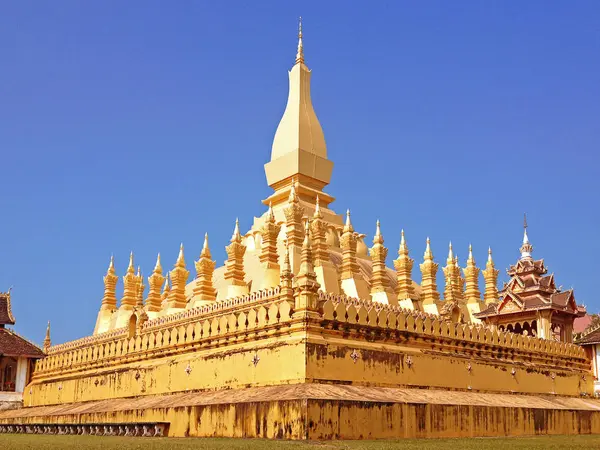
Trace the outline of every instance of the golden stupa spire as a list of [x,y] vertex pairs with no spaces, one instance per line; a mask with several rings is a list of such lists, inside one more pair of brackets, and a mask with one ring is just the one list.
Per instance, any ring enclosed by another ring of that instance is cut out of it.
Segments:
[[421,301],[424,306],[435,304],[440,298],[436,282],[437,272],[439,265],[433,261],[433,254],[431,250],[429,236],[426,242],[426,249],[424,253],[424,262],[419,266],[422,274],[421,291]]
[[455,286],[456,276],[455,271],[456,267],[455,263],[456,263],[454,256],[452,244],[450,241],[448,256],[446,261],[446,265],[443,269],[445,280],[444,300],[449,302],[457,300],[455,290],[456,284]]
[[340,246],[342,250],[341,280],[353,278],[353,275],[359,273],[359,267],[356,259],[357,241],[357,237],[351,222],[350,213],[349,208],[346,213],[346,220],[340,240]]
[[306,219],[305,226],[305,230],[303,243],[302,247],[300,271],[299,274],[314,274],[314,268],[312,256],[312,246],[310,236],[310,222]]
[[152,274],[148,278],[149,288],[149,292],[145,302],[146,310],[150,312],[155,312],[160,311],[162,302],[161,289],[162,286],[165,281],[165,278],[162,273],[163,269],[161,263],[160,253],[158,253],[156,263]]
[[313,215],[313,219],[310,224],[311,233],[313,250],[314,263],[316,267],[326,264],[330,261],[330,257],[328,247],[326,240],[326,236],[328,228],[327,224],[323,219],[319,203],[319,196],[317,196],[316,201],[315,210]]
[[165,278],[163,289],[161,296],[161,308],[164,308],[166,304],[167,299],[170,293],[169,273],[167,271]]
[[479,288],[479,276],[480,270],[477,266],[472,252],[472,247],[473,246],[469,245],[469,253],[466,267],[462,270],[465,276],[466,284],[465,296],[467,303],[479,303],[481,300],[481,294]]
[[118,278],[114,265],[114,257],[111,255],[110,263],[105,276],[103,277],[104,285],[104,295],[102,300],[101,309],[108,310],[115,310],[117,302],[116,293],[116,285]]
[[298,46],[295,64],[289,72],[289,89],[286,107],[275,134],[273,141],[270,161],[265,166],[265,172],[268,184],[276,191],[262,202],[267,205],[272,201],[274,206],[285,202],[292,182],[295,182],[295,190],[301,195],[303,200],[314,204],[315,198],[319,195],[322,206],[326,207],[335,199],[323,191],[324,187],[329,184],[333,167],[333,162],[327,159],[327,148],[323,132],[312,103],[310,90],[311,72],[305,64],[303,45],[303,36],[302,23],[300,23],[298,37]]
[[46,333],[43,345],[43,351],[46,353],[48,353],[49,348],[51,347],[50,328],[50,321],[48,321],[47,326]]
[[493,303],[498,301],[497,279],[499,272],[495,267],[492,257],[492,251],[490,246],[488,253],[488,259],[486,265],[486,269],[482,271],[483,276],[485,281],[484,302],[487,304]]
[[172,285],[172,288],[167,301],[167,308],[173,308],[182,309],[186,307],[187,303],[185,292],[185,287],[189,276],[189,272],[186,268],[184,256],[184,248],[183,243],[181,243],[177,260],[173,268],[170,272],[170,277]]
[[291,302],[293,301],[293,275],[290,260],[289,248],[286,240],[284,243],[284,249],[285,247],[283,263],[280,272],[280,278],[281,292],[282,298],[286,299]]
[[145,288],[144,282],[143,281],[143,277],[141,271],[141,269],[138,265],[137,280],[137,284],[136,303],[136,307],[140,309],[143,308],[144,304],[144,300],[143,296]]
[[137,293],[139,280],[135,273],[134,264],[134,260],[133,251],[130,254],[129,264],[125,276],[123,276],[124,289],[123,294],[121,301],[120,308],[131,309],[135,306],[138,292]]
[[259,230],[262,242],[259,254],[259,259],[263,273],[260,286],[261,290],[279,285],[280,277],[279,257],[277,249],[277,241],[281,227],[276,221],[271,204],[270,204],[266,219]]
[[404,230],[401,230],[401,238],[398,253],[398,258],[393,262],[397,273],[397,297],[398,301],[409,299],[413,301],[414,308],[419,310],[419,305],[415,305],[416,297],[411,275],[414,262],[414,260],[409,257],[409,250],[406,244]]
[[302,17],[299,17],[298,38],[298,45],[296,58],[295,62],[296,64],[300,63],[304,64],[304,56],[302,36]]
[[244,258],[247,246],[243,244],[239,229],[239,222],[237,218],[234,230],[229,246],[226,247],[227,259],[225,263],[225,272],[224,277],[228,286],[227,293],[225,298],[230,298],[247,293],[248,287],[245,281]]
[[372,262],[371,289],[370,292],[373,301],[378,301],[389,304],[390,302],[396,300],[391,298],[391,292],[389,288],[389,281],[385,264],[388,252],[388,250],[384,245],[384,240],[380,226],[380,221],[377,219],[375,234],[373,240],[373,246],[370,250],[370,254]]
[[203,246],[199,260],[195,262],[196,274],[195,284],[193,290],[195,300],[210,301],[216,300],[216,292],[213,285],[213,275],[216,262],[211,259],[211,255],[208,243],[208,233],[205,233]]

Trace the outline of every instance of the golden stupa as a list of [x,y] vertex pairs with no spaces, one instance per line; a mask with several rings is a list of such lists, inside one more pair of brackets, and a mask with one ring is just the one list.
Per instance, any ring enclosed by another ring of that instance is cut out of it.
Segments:
[[[442,298],[437,287],[438,267],[427,239],[419,284],[412,280],[413,265],[404,231],[393,268],[386,267],[387,247],[378,221],[372,241],[354,229],[349,211],[342,216],[329,207],[334,198],[323,190],[330,182],[333,164],[328,158],[325,138],[310,98],[311,72],[305,63],[301,26],[296,59],[290,72],[288,102],[274,138],[270,161],[265,166],[267,181],[274,193],[264,201],[265,209],[245,234],[235,222],[225,265],[215,269],[206,235],[191,283],[182,244],[172,270],[164,274],[160,254],[146,286],[132,254],[123,282],[124,292],[120,302],[115,295],[118,278],[112,259],[104,279],[105,288],[93,335],[58,345],[46,345],[47,356],[34,365],[21,408],[0,413],[0,432],[259,437],[302,439],[480,436],[594,433],[600,431],[600,403],[593,398],[593,373],[583,350],[570,343],[566,330],[557,341],[550,336],[552,315],[539,315],[545,339],[533,336],[534,316],[528,333],[507,332],[503,307],[515,323],[519,320],[519,298],[528,298],[528,285],[520,285],[521,275],[535,265],[528,250],[521,257],[509,300],[497,288],[497,272],[490,253],[483,275],[486,282],[482,299],[478,269],[470,249],[466,267],[460,268],[451,244],[443,272],[445,287]],[[561,325],[582,312],[573,300],[563,312]],[[545,286],[536,274],[537,292]]]

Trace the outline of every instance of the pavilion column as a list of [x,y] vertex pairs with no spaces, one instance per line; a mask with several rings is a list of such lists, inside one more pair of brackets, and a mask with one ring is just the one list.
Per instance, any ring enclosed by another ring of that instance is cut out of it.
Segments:
[[551,311],[538,311],[537,326],[537,337],[544,339],[551,339]]
[[562,341],[568,343],[572,343],[573,341],[573,324],[572,322],[570,323],[565,323],[561,329],[562,333],[561,332],[563,339]]
[[16,373],[15,380],[15,392],[23,393],[25,388],[27,377],[27,373],[28,359],[24,357],[19,357],[17,361]]

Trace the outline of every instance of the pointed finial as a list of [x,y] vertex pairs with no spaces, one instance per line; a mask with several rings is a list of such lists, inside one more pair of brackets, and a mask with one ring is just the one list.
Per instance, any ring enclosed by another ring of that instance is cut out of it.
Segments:
[[155,267],[153,272],[158,274],[162,274],[162,269],[161,262],[160,253],[158,253],[156,262]]
[[272,202],[269,202],[268,216],[267,216],[270,221],[275,221],[275,218],[272,206]]
[[302,32],[302,17],[299,17],[298,39],[298,45],[296,59],[295,64],[301,63],[305,63],[304,62],[303,41],[302,40],[303,37]]
[[346,232],[353,232],[354,230],[351,222],[350,215],[350,211],[351,210],[347,209],[346,216],[346,220],[345,225],[343,231]]
[[295,182],[292,182],[290,192],[288,199],[289,203],[293,203],[298,201],[298,199],[295,188]]
[[241,242],[241,237],[239,227],[239,220],[237,217],[236,220],[233,234],[231,239],[230,242]]
[[135,271],[134,266],[134,259],[133,252],[130,253],[129,265],[127,271],[127,273],[131,273],[132,275]]
[[380,222],[381,221],[377,220],[376,225],[376,230],[375,235],[373,240],[373,244],[383,244],[384,240],[382,235],[381,232],[380,226]]
[[430,245],[430,239],[431,238],[427,237],[426,242],[426,249],[424,255],[424,259],[427,260],[433,260],[433,256]]
[[284,243],[284,246],[285,250],[284,255],[283,270],[291,270],[289,252],[289,247],[286,240]]
[[320,202],[318,194],[316,197],[315,209],[313,217],[316,218],[321,218],[322,216],[320,209]]
[[165,282],[163,288],[163,293],[171,291],[170,290],[169,278],[169,274],[168,271],[165,278]]
[[472,251],[472,246],[473,245],[469,244],[469,251],[468,258],[468,262],[474,262],[474,259]]
[[526,214],[524,214],[524,232],[523,241],[522,245],[520,249],[521,255],[521,259],[528,258],[532,257],[531,256],[531,252],[533,251],[533,247],[530,242],[528,238],[527,229],[528,225],[527,223]]
[[139,265],[137,269],[137,273],[136,275],[138,278],[141,277],[141,268]]
[[311,243],[310,238],[310,221],[308,220],[306,220],[305,225],[305,234],[303,244],[303,248],[306,247],[310,247]]
[[51,345],[50,330],[50,321],[48,321],[43,347],[44,352],[48,352],[49,349]]
[[209,249],[208,238],[208,233],[205,233],[203,246],[202,249],[200,256],[202,258],[210,258],[212,257]]
[[408,251],[407,244],[406,244],[404,231],[402,228],[401,233],[401,238],[398,252],[399,256],[406,255],[408,255]]
[[492,252],[491,245],[488,249],[488,263],[492,263],[493,265]]
[[116,273],[114,265],[114,255],[111,255],[109,266],[107,270],[107,274],[111,274],[112,275]]
[[180,248],[177,260],[175,266],[178,267],[184,267],[185,269],[184,251],[184,247],[182,242],[180,245]]
[[454,261],[454,256],[453,249],[451,241],[449,243],[449,247],[448,260]]

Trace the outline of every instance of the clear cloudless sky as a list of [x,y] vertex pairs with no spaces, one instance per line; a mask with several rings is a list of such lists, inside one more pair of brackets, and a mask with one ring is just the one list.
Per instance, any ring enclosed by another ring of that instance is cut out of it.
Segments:
[[416,265],[412,273],[416,281],[427,235],[437,260],[444,266],[450,239],[463,266],[470,242],[482,267],[490,244],[503,281],[507,279],[504,269],[517,260],[522,237],[523,212],[527,212],[534,256],[544,259],[565,289],[574,286],[577,300],[593,312],[599,311],[600,131],[600,1],[553,1],[302,1],[75,1],[46,2],[23,0],[2,2],[0,9],[0,291],[12,287],[17,331],[39,343],[50,319],[54,344],[91,334],[103,293],[102,278],[113,253],[119,275],[124,275],[130,250],[148,276],[160,251],[165,269],[171,269],[183,241],[189,270],[200,253],[204,233],[209,232],[212,254],[221,266],[237,215],[245,232],[265,208],[260,202],[270,194],[262,166],[270,157],[272,139],[287,98],[287,72],[295,61],[297,16],[303,16],[306,63],[313,71],[312,96],[335,168],[328,192],[337,197],[331,208],[340,213],[351,207],[354,227],[371,239],[378,218],[393,260],[403,227]]

